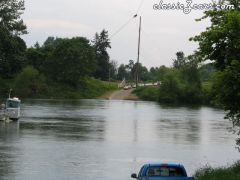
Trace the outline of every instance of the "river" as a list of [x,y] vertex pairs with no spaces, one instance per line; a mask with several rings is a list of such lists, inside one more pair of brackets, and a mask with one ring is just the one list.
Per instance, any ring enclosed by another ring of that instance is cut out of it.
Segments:
[[0,179],[7,180],[100,180],[124,180],[131,179],[130,174],[138,171],[143,163],[148,162],[165,162],[169,161],[178,162],[184,164],[189,174],[193,174],[196,169],[205,165],[220,166],[229,164],[239,159],[239,154],[235,148],[235,136],[228,132],[228,128],[231,127],[231,123],[223,119],[225,113],[221,110],[207,107],[173,107],[163,106],[153,102],[105,100],[81,100],[77,101],[65,100],[28,100],[23,103],[22,107],[23,113],[23,117],[17,122],[6,123],[0,122]]

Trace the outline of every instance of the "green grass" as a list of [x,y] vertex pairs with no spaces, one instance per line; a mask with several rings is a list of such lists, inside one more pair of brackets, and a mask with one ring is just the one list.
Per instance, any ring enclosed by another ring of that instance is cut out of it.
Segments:
[[109,82],[102,81],[94,79],[88,79],[85,83],[84,85],[85,86],[80,89],[80,94],[81,94],[83,98],[95,98],[100,96],[104,94],[109,91],[113,91],[113,90],[117,89],[117,83]]
[[195,180],[240,180],[240,161],[239,161],[232,165],[233,166],[219,168],[205,167],[198,170],[196,172],[194,176],[195,178]]
[[86,78],[79,82],[79,86],[76,88],[72,87],[62,84],[54,82],[43,83],[39,82],[37,84],[37,90],[35,91],[32,90],[31,86],[19,86],[19,87],[13,83],[12,84],[11,86],[5,88],[4,91],[0,91],[0,97],[6,98],[7,94],[6,93],[8,89],[12,88],[13,90],[12,96],[16,96],[22,99],[23,98],[29,98],[56,99],[91,99],[96,98],[104,94],[109,91],[113,91],[113,90],[117,89],[117,83],[111,82],[107,82],[91,78]]
[[94,79],[88,78],[90,79],[85,79],[81,84],[79,88],[72,88],[67,86],[59,85],[54,85],[53,87],[49,87],[47,91],[46,92],[42,94],[46,98],[58,98],[77,99],[91,99],[96,98],[104,94],[109,91],[111,91],[117,89],[117,84],[115,83],[110,83]]
[[133,92],[133,93],[137,95],[140,98],[138,99],[149,101],[157,101],[158,99],[159,92],[159,88],[157,87],[140,87]]

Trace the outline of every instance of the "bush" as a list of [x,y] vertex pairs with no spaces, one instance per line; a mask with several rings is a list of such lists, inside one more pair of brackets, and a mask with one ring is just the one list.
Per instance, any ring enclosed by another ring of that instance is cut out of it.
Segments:
[[41,93],[45,86],[44,81],[44,77],[41,75],[40,75],[38,71],[31,66],[28,66],[24,68],[21,73],[16,76],[14,86],[15,87],[14,90],[17,95],[21,97],[32,97],[36,96]]
[[111,83],[98,80],[91,78],[86,78],[81,81],[81,83],[80,92],[84,98],[93,98],[98,97],[102,95],[108,91],[111,91],[117,89],[117,83]]
[[137,89],[132,93],[135,93],[140,99],[145,100],[152,101],[156,101],[158,100],[159,92],[159,88],[157,87],[141,87]]
[[196,180],[239,180],[240,178],[240,161],[237,162],[231,166],[230,167],[216,168],[215,169],[211,167],[205,167],[201,169],[200,169],[196,172],[194,176]]

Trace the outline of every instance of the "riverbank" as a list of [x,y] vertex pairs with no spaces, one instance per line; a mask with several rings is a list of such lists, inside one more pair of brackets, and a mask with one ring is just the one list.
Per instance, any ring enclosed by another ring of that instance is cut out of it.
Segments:
[[158,101],[159,92],[159,88],[157,87],[141,87],[133,91],[134,94],[138,97],[139,97],[139,99],[147,101]]
[[134,94],[133,93],[134,89],[122,90],[124,89],[117,89],[119,90],[111,91],[110,91],[99,97],[99,99],[117,100],[139,100],[139,98]]
[[228,167],[224,167],[218,168],[207,167],[197,170],[194,176],[195,178],[195,180],[239,180],[240,178],[240,161],[239,161],[234,164]]
[[80,84],[76,87],[73,87],[58,83],[54,82],[42,83],[39,82],[37,87],[33,86],[29,86],[28,84],[11,82],[7,81],[4,88],[0,88],[0,95],[3,99],[7,97],[9,89],[13,90],[11,95],[14,96],[18,97],[21,99],[27,98],[36,99],[94,99],[99,97],[107,93],[117,90],[117,83],[113,82],[108,82],[99,80],[92,78],[85,78],[78,83]]

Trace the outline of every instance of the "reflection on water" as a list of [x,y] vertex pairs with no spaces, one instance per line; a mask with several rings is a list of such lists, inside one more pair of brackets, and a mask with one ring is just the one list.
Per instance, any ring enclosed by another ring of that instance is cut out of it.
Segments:
[[191,108],[185,107],[164,107],[152,102],[116,101],[90,100],[71,101],[61,100],[31,100],[24,103],[23,108],[23,117],[19,122],[11,123],[6,123],[0,122],[0,176],[4,179],[18,180],[33,179],[83,179],[118,180],[129,179],[130,174],[137,171],[143,163],[151,161],[175,161],[180,162],[186,165],[188,171],[191,173],[197,168],[205,164],[218,165],[223,165],[239,158],[239,154],[234,148],[234,136],[228,133],[226,129],[232,125],[224,118],[224,112],[220,110],[204,107]]

